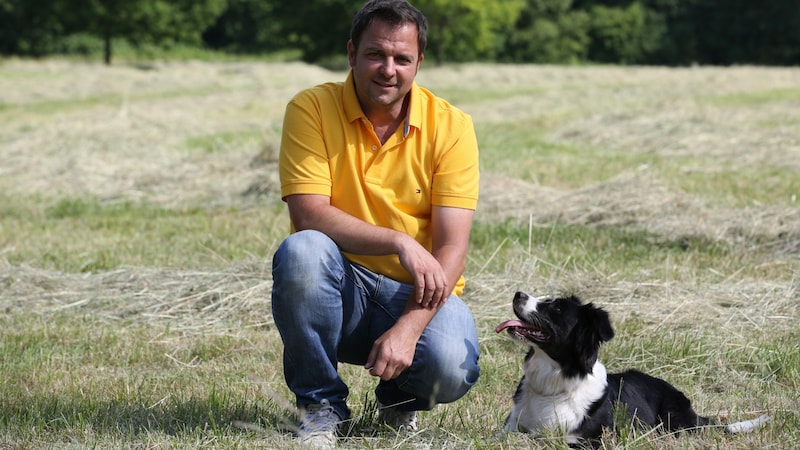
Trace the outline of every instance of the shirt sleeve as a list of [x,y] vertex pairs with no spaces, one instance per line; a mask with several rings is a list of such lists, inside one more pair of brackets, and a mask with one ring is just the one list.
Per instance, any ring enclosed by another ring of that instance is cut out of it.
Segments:
[[279,170],[282,198],[295,194],[310,194],[331,195],[331,175],[326,146],[322,136],[320,105],[308,91],[299,94],[287,104],[283,124],[279,161]]
[[436,169],[433,181],[433,187],[432,204],[439,206],[455,207],[475,210],[477,206],[479,190],[479,154],[477,140],[471,116],[462,113],[451,123],[445,126],[452,137],[439,157],[436,163]]

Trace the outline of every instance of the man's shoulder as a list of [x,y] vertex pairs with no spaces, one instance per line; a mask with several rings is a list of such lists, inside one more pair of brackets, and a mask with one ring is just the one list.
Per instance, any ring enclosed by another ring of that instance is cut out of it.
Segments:
[[420,86],[416,86],[420,97],[421,103],[434,110],[440,112],[458,115],[468,115],[458,107],[454,105],[448,100],[439,96],[427,88]]
[[420,86],[416,86],[417,96],[419,100],[418,113],[424,116],[435,118],[436,122],[440,124],[467,124],[471,122],[471,116],[467,113],[444,98],[437,95],[428,89]]
[[336,82],[332,81],[313,86],[302,90],[295,95],[293,99],[295,101],[323,101],[341,98],[341,94],[344,88],[344,82]]

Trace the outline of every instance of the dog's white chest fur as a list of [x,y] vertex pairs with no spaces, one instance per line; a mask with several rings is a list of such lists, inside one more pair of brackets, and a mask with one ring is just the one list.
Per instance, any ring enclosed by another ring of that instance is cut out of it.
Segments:
[[542,430],[558,431],[563,434],[568,434],[580,425],[592,404],[604,395],[607,382],[605,367],[599,361],[594,364],[592,373],[582,378],[565,378],[558,364],[542,352],[538,352],[526,362],[524,374],[518,393],[514,396],[514,405],[504,427],[504,431],[536,432]]

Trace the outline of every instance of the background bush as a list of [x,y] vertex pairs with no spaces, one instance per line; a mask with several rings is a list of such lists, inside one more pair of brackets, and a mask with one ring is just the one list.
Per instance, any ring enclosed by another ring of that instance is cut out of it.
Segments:
[[[800,1],[792,0],[757,2],[746,0],[503,0],[414,0],[414,4],[427,14],[430,24],[428,57],[435,62],[496,61],[522,63],[601,63],[667,65],[714,64],[798,65],[800,58]],[[0,54],[38,57],[55,54],[92,54],[111,62],[114,42],[127,41],[141,48],[156,46],[166,50],[180,44],[226,53],[259,55],[272,54],[294,55],[308,62],[322,62],[344,52],[353,13],[361,6],[364,0],[309,0],[301,3],[278,0],[132,0],[124,2],[109,0],[86,0],[76,7],[71,0],[0,0]],[[102,40],[102,50],[88,36]]]

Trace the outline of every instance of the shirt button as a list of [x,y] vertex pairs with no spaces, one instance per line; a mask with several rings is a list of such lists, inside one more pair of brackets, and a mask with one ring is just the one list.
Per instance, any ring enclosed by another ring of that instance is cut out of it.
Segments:
[[374,152],[375,151],[377,150],[377,146],[376,145],[372,145],[371,148]]

